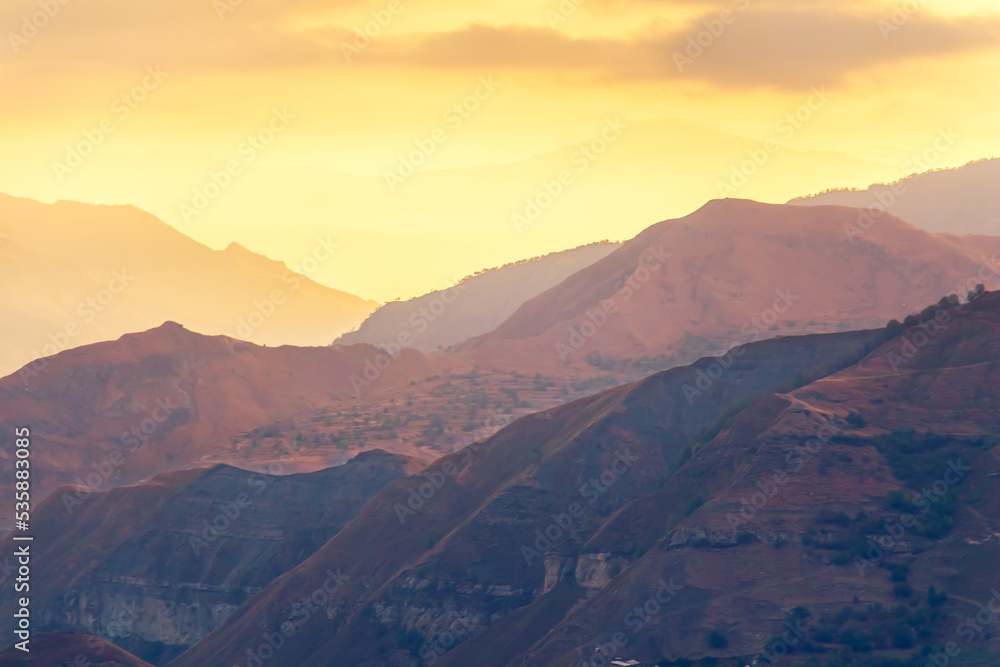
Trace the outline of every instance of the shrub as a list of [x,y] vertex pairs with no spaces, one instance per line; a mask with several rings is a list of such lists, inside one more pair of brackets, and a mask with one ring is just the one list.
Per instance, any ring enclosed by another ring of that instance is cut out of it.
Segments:
[[816,628],[812,634],[812,638],[816,641],[822,643],[831,643],[834,639],[834,635],[832,630],[828,628]]
[[850,517],[843,511],[836,511],[825,507],[820,509],[817,515],[817,522],[824,524],[831,524],[845,527],[849,525],[851,521]]
[[928,599],[928,605],[933,608],[941,607],[947,600],[947,596],[945,592],[938,593],[934,586],[929,586],[927,597]]
[[904,624],[900,624],[895,627],[892,637],[893,645],[896,648],[904,649],[913,647],[914,642],[910,628]]
[[900,582],[893,585],[893,594],[897,597],[904,598],[909,598],[912,594],[912,588],[909,583]]
[[797,606],[791,610],[791,617],[794,619],[804,619],[809,617],[811,613],[808,609],[803,606]]

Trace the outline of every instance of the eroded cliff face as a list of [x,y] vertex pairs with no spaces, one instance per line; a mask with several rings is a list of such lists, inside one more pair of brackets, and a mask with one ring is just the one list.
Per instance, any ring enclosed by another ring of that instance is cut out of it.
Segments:
[[99,494],[81,495],[71,488],[60,489],[38,509],[36,542],[47,547],[34,561],[49,576],[33,586],[36,622],[40,631],[73,631],[109,640],[154,664],[162,664],[208,634],[273,579],[295,566],[340,530],[383,485],[419,468],[422,463],[380,451],[363,453],[345,465],[313,473],[284,476],[257,473],[224,466],[162,475],[144,483]]
[[[360,513],[352,523],[288,575],[275,582],[174,663],[179,666],[225,663],[238,659],[262,632],[278,632],[293,612],[293,601],[314,590],[328,568],[341,568],[351,579],[314,615],[329,622],[314,621],[297,626],[281,650],[287,664],[320,665],[332,653],[354,666],[412,665],[424,648],[461,630],[454,642],[468,661],[488,654],[495,665],[524,651],[575,608],[599,597],[642,550],[632,536],[597,547],[589,543],[629,504],[654,494],[685,460],[685,449],[693,439],[712,437],[719,419],[739,411],[741,403],[794,382],[803,382],[856,362],[880,343],[882,332],[855,333],[769,341],[748,346],[725,360],[725,372],[721,360],[708,359],[542,413],[520,419],[477,447],[442,458],[418,476],[389,483]],[[652,508],[648,517],[683,517],[695,494]],[[452,651],[438,651],[441,664],[450,663]]]
[[154,663],[177,654],[203,637],[225,620],[238,606],[247,600],[254,591],[248,588],[233,588],[182,586],[170,586],[160,582],[134,580],[126,583],[103,582],[62,595],[37,612],[40,626],[51,628],[70,628],[79,632],[101,637],[146,657]]

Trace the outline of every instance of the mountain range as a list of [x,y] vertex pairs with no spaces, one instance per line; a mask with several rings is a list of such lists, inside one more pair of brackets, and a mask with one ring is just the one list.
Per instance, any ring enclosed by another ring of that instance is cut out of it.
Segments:
[[654,370],[692,361],[700,356],[722,352],[741,343],[781,335],[824,332],[876,326],[905,316],[920,305],[951,293],[964,294],[977,283],[998,284],[1000,265],[996,259],[1000,238],[933,235],[888,214],[868,229],[860,240],[852,235],[860,210],[836,206],[799,207],[730,199],[712,201],[691,215],[653,225],[614,252],[524,304],[494,330],[457,346],[455,357],[475,363],[499,363],[515,367],[529,358],[537,368],[582,370],[588,365],[606,369]]
[[[0,213],[12,232],[0,238],[0,262],[19,278],[6,283],[12,316],[36,327],[5,327],[1,342],[14,366],[0,381],[0,433],[31,424],[34,555],[32,656],[0,652],[0,664],[201,666],[286,664],[379,666],[763,665],[906,667],[995,664],[1000,634],[991,630],[1000,512],[996,373],[1000,346],[1000,239],[989,226],[991,160],[860,191],[831,191],[781,205],[738,199],[713,200],[690,215],[654,224],[624,243],[597,243],[477,273],[448,289],[381,306],[341,293],[235,244],[213,252],[138,209],[0,198]],[[0,475],[15,471],[13,441],[1,439]],[[0,589],[0,613],[10,616],[20,605],[9,585]],[[308,255],[317,263],[337,252],[328,236]],[[13,554],[15,539],[0,522],[0,551]],[[0,555],[0,578],[9,579],[14,567]],[[0,500],[0,516],[13,517],[11,497]]]
[[398,343],[401,337],[408,347],[428,351],[450,346],[472,337],[492,331],[525,302],[561,282],[571,275],[613,252],[620,244],[599,241],[593,244],[480,272],[461,281],[449,289],[432,292],[410,300],[390,302],[382,306],[366,319],[358,330],[340,336],[334,343],[346,345],[361,343],[384,346],[388,343]]
[[[99,206],[70,202],[48,204],[0,195],[0,215],[4,236],[0,245],[0,297],[3,301],[5,325],[0,340],[0,373],[5,375],[32,361],[74,347],[152,328],[172,319],[207,334],[223,334],[261,344],[326,345],[334,334],[356,327],[377,304],[318,284],[305,275],[235,244],[219,252],[196,242],[147,213],[130,206]],[[303,258],[302,267],[332,260],[337,250],[329,238],[318,238]]]
[[[134,642],[138,656],[158,665],[254,664],[280,654],[280,664],[327,665],[330,654],[350,665],[575,665],[598,654],[647,665],[709,660],[745,662],[779,654],[791,664],[852,657],[864,664],[908,664],[950,642],[972,662],[1000,654],[996,636],[965,620],[989,606],[1000,527],[995,369],[1000,351],[1000,293],[983,293],[967,304],[948,298],[888,328],[768,339],[519,419],[489,438],[400,478],[401,459],[381,490],[323,544],[302,542],[301,562],[280,575],[254,571],[268,582],[175,659]],[[98,496],[71,518],[55,496],[40,511],[46,534],[74,541],[75,549],[52,548],[50,559],[126,560],[106,573],[134,566],[138,553],[128,545],[174,541],[174,549],[152,549],[140,564],[150,573],[166,566],[174,574],[206,566],[189,546],[200,520],[219,514],[253,474],[218,468],[178,473]],[[209,547],[238,569],[255,560],[263,537],[289,509],[274,501]],[[158,631],[177,616],[155,612],[158,594],[139,578],[105,581],[99,586],[131,591],[101,600],[90,594],[85,608],[106,610],[117,601],[140,601],[134,615]],[[93,587],[100,565],[67,584],[55,579],[41,598],[74,600],[74,586]],[[124,509],[121,519],[90,530],[107,505]],[[46,631],[76,630],[72,616],[54,614]],[[282,481],[288,494],[311,479],[307,474]],[[195,502],[196,511],[176,512],[170,504]],[[121,502],[128,494],[146,496],[146,502]],[[229,481],[205,486],[209,474]]]
[[[1000,158],[976,161],[955,169],[941,169],[921,173],[890,183],[872,185],[866,189],[834,189],[815,195],[792,199],[789,204],[806,206],[835,205],[874,210],[876,215],[881,211],[886,211],[920,228],[933,233],[948,233],[958,235],[1000,235],[1000,196],[995,185],[1000,179]],[[871,224],[866,217],[861,224]]]

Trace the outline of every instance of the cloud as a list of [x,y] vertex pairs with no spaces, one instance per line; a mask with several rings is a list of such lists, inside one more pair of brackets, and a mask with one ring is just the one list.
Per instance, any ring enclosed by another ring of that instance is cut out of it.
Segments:
[[[795,11],[772,9],[734,13],[730,24],[719,30],[718,12],[704,15],[680,30],[645,32],[630,39],[573,38],[556,30],[521,26],[471,26],[462,30],[381,44],[374,50],[372,61],[438,68],[499,68],[604,70],[624,79],[669,80],[695,79],[733,86],[767,86],[779,88],[796,88],[825,83],[834,84],[851,72],[908,59],[956,54],[997,46],[1000,18],[952,19],[912,16],[886,39],[877,22],[887,16],[861,16],[823,10]],[[695,56],[678,64],[677,56]],[[700,38],[703,46],[690,46]]]
[[[662,9],[645,29],[624,38],[619,35],[575,37],[555,29],[522,25],[472,25],[456,30],[401,33],[395,26],[377,39],[355,63],[346,63],[340,44],[353,39],[354,20],[365,21],[369,5],[361,0],[339,1],[335,7],[319,0],[290,0],[280,3],[241,2],[221,20],[213,3],[236,0],[178,0],[137,4],[128,0],[94,0],[85,4],[68,3],[21,56],[75,69],[81,67],[140,68],[153,62],[191,72],[256,72],[283,68],[373,66],[424,68],[431,72],[466,67],[575,71],[599,74],[606,79],[657,81],[693,80],[733,87],[801,88],[824,83],[834,85],[850,73],[909,59],[960,54],[998,45],[1000,17],[994,15],[971,18],[946,18],[918,10],[885,40],[877,21],[891,18],[891,4],[869,9],[804,0],[765,0],[724,2],[680,25],[670,6],[702,7],[706,0],[598,0],[592,8],[598,14],[620,4],[625,11],[640,5]],[[38,7],[29,0],[15,0],[0,7],[0,25],[14,26]],[[721,9],[732,10],[733,21],[717,35],[706,35],[706,21],[718,28]],[[697,55],[678,67],[677,54]],[[704,47],[689,47],[700,35]]]

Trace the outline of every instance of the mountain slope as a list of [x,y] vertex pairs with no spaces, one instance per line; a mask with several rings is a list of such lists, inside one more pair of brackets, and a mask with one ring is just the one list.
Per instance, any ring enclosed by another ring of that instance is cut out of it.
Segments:
[[[99,206],[63,201],[51,205],[0,195],[0,218],[5,236],[0,243],[0,299],[4,304],[4,325],[0,339],[0,375],[9,374],[25,363],[61,350],[144,330],[171,320],[210,334],[224,334],[264,344],[326,345],[339,333],[355,326],[376,307],[374,303],[318,284],[278,263],[233,244],[223,251],[215,251],[196,242],[147,213],[128,206]],[[333,258],[325,239],[310,240],[314,256]]]
[[590,365],[611,370],[629,365],[621,360],[650,359],[661,368],[723,351],[741,343],[786,334],[824,332],[878,326],[951,292],[963,294],[977,283],[997,283],[1000,265],[996,260],[981,274],[983,253],[1000,251],[1000,238],[986,239],[976,250],[949,236],[934,236],[887,215],[854,244],[845,229],[856,222],[858,210],[839,207],[800,207],[762,204],[743,200],[716,200],[685,218],[656,223],[609,255],[524,304],[496,330],[462,344],[455,355],[472,363],[497,359],[507,364],[532,363],[540,367],[584,368]]
[[[516,374],[495,369],[478,369],[459,360],[407,349],[390,353],[368,345],[317,347],[263,347],[222,336],[203,336],[170,322],[148,331],[74,349],[37,361],[0,380],[0,433],[28,425],[36,442],[45,443],[34,452],[33,496],[37,501],[63,483],[102,490],[147,479],[159,473],[224,463],[248,469],[278,461],[290,471],[314,471],[345,462],[353,455],[375,447],[429,461],[491,434],[516,417],[567,402],[618,382],[612,377],[581,379]],[[14,442],[0,438],[0,475],[14,471]],[[6,510],[14,498],[0,496],[0,528],[9,529],[13,514]]]
[[[617,652],[638,660],[741,656],[740,660],[762,659],[761,651],[854,652],[864,664],[887,664],[861,655],[873,651],[905,660],[920,646],[954,642],[969,664],[993,664],[1000,653],[1000,642],[963,624],[964,618],[985,607],[999,580],[994,567],[1000,523],[998,420],[995,410],[1000,332],[1000,294],[991,294],[970,306],[952,310],[926,327],[912,326],[859,363],[786,394],[781,393],[730,421],[716,438],[700,447],[667,487],[621,510],[583,550],[630,561],[626,572],[553,627],[546,636],[509,663],[502,660],[483,664],[569,665],[616,631],[623,631],[629,642]],[[658,593],[662,580],[674,583],[673,597],[646,615],[634,609]],[[674,506],[697,493],[702,496],[687,514],[670,523],[654,508]],[[657,536],[656,546],[634,559],[620,547],[643,536]],[[441,661],[445,665],[458,664],[474,645]],[[725,646],[708,642],[713,631],[725,637]],[[789,656],[790,664],[806,664],[809,658]],[[788,621],[805,634],[787,635]],[[994,655],[992,662],[978,657],[985,648]]]
[[[45,444],[34,453],[33,494],[38,499],[64,483],[100,489],[139,481],[161,472],[202,466],[217,462],[255,466],[278,460],[294,471],[315,470],[344,462],[349,452],[330,438],[355,418],[340,414],[340,408],[359,405],[353,378],[362,378],[377,351],[367,346],[307,348],[286,347],[266,348],[220,336],[210,337],[194,333],[170,322],[150,331],[124,336],[119,340],[72,349],[36,363],[0,381],[0,428],[30,425],[34,439]],[[449,366],[413,350],[403,350],[366,390],[365,399],[376,401],[386,392],[406,387]],[[0,454],[0,469],[14,470],[13,442],[5,439]]]
[[[163,474],[143,484],[94,494],[78,487],[62,487],[33,512],[33,567],[47,575],[34,581],[31,589],[35,631],[75,631],[113,641],[150,662],[160,664],[207,634],[255,592],[308,556],[345,525],[369,499],[391,480],[419,471],[423,463],[377,450],[364,453],[341,466],[312,473],[281,476],[281,465],[257,473],[225,466]],[[15,613],[14,591],[5,591],[0,597],[0,609]],[[7,552],[14,552],[10,537],[2,541]]]
[[[881,339],[881,331],[767,341],[746,347],[724,376],[708,388],[713,398],[689,401],[685,386],[697,384],[715,361],[707,360],[695,367],[679,368],[545,412],[522,418],[479,445],[439,460],[420,476],[391,483],[366,506],[344,530],[309,559],[261,592],[221,627],[174,662],[177,666],[230,663],[259,632],[258,621],[269,631],[289,619],[291,601],[317,587],[333,564],[351,578],[324,607],[328,621],[298,622],[280,657],[284,664],[323,665],[326,656],[336,654],[348,665],[409,665],[413,660],[394,645],[397,637],[416,631],[427,644],[454,623],[464,624],[466,637],[478,633],[551,591],[560,601],[542,615],[547,625],[555,622],[585,589],[569,582],[570,592],[560,588],[560,570],[549,567],[555,553],[573,552],[622,504],[650,494],[660,486],[691,437],[717,421],[719,409],[792,382],[827,372],[817,366],[841,367],[859,359]],[[526,561],[524,546],[536,543],[536,530],[545,531],[555,515],[566,515],[575,502],[586,508],[569,531],[563,531],[551,553]],[[580,487],[601,478],[608,491],[581,494]],[[538,619],[531,627],[542,631],[546,626]]]
[[[282,630],[286,637],[275,664],[325,665],[332,654],[344,665],[451,665],[569,667],[602,651],[646,665],[683,659],[761,660],[765,650],[799,666],[817,652],[826,663],[841,656],[865,665],[904,664],[953,640],[971,664],[992,664],[983,652],[1000,655],[997,637],[972,631],[964,619],[988,603],[991,588],[1000,585],[995,566],[1000,528],[998,382],[1000,350],[1000,295],[992,292],[967,305],[943,304],[888,330],[789,338],[750,344],[723,360],[708,359],[517,421],[474,449],[449,455],[418,476],[390,483],[341,532],[305,562],[271,584],[172,665],[229,664],[258,643],[260,634]],[[292,602],[318,587],[330,568],[346,575],[310,618],[292,617]]]
[[1000,181],[1000,159],[989,159],[971,163],[958,168],[937,170],[914,175],[889,184],[876,184],[862,190],[840,189],[790,200],[788,204],[802,206],[835,205],[867,209],[874,206],[929,232],[935,233],[1000,235],[1000,193],[995,185]]
[[570,275],[611,253],[620,244],[601,242],[481,272],[465,279],[449,289],[437,291],[405,301],[387,303],[367,318],[357,330],[343,335],[334,342],[341,344],[365,343],[383,346],[390,342],[397,342],[403,333],[413,340],[404,346],[426,351],[446,347],[492,330],[500,324],[523,303],[560,282]]

